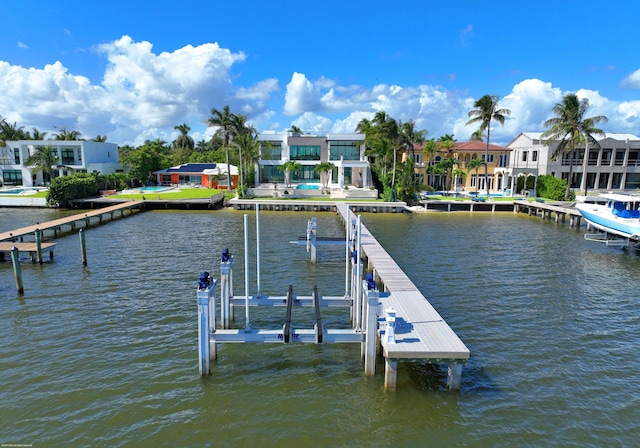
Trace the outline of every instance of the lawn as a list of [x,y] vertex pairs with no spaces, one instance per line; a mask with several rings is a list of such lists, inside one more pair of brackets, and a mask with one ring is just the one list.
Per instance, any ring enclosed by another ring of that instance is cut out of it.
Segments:
[[216,194],[221,192],[222,190],[201,188],[181,188],[178,190],[171,190],[163,192],[148,192],[137,194],[118,194],[110,195],[109,198],[122,199],[131,199],[135,200],[150,199],[175,200],[202,199],[207,199]]

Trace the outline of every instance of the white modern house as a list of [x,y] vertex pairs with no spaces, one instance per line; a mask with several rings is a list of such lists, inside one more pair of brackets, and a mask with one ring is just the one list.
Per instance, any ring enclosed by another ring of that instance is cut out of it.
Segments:
[[[318,188],[326,184],[329,190],[357,189],[369,191],[373,189],[373,184],[369,162],[365,156],[364,134],[353,133],[318,135],[286,133],[278,133],[274,131],[264,131],[257,136],[260,143],[260,155],[257,167],[256,178],[257,189],[272,187],[285,182],[285,172],[280,167],[290,160],[302,165],[300,170],[290,174],[289,182],[293,188],[303,189],[310,188]],[[332,163],[334,167],[329,173],[321,174],[314,170],[315,166],[324,162]]]
[[37,147],[50,147],[53,154],[57,159],[57,164],[52,167],[54,177],[67,175],[80,172],[108,174],[122,171],[122,167],[118,160],[118,144],[89,141],[45,140],[19,140],[17,141],[6,141],[6,147],[0,147],[0,171],[4,185],[16,185],[28,187],[44,185],[50,181],[45,179],[41,171],[33,172],[33,167],[26,166],[25,161],[35,152]]
[[514,179],[522,175],[552,175],[558,178],[569,180],[569,172],[571,168],[571,187],[581,191],[590,190],[633,190],[640,189],[640,138],[631,134],[607,133],[605,137],[596,137],[600,147],[583,146],[568,154],[564,154],[555,161],[550,160],[557,146],[557,142],[547,145],[542,137],[543,132],[524,132],[507,145],[512,151],[506,174]]

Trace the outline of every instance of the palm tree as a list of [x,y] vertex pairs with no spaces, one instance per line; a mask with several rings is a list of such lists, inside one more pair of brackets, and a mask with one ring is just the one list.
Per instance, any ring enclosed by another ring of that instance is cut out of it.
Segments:
[[47,132],[40,132],[36,127],[32,128],[32,134],[31,132],[30,138],[33,140],[45,140],[46,138]]
[[53,166],[57,165],[59,159],[53,154],[51,144],[46,146],[38,146],[25,162],[25,166],[34,166],[33,172],[43,171],[43,179],[46,183],[48,176],[50,178],[53,171]]
[[438,148],[436,143],[434,139],[429,139],[431,140],[426,141],[422,149],[423,157],[427,158],[427,172],[432,179],[427,184],[431,185],[433,178],[434,173],[428,169],[431,165],[431,162],[438,152]]
[[300,128],[294,125],[291,125],[290,129],[287,131],[293,133],[291,134],[295,136],[299,136],[304,133],[303,132]]
[[77,140],[80,138],[81,134],[79,131],[73,130],[70,131],[65,128],[62,128],[60,132],[57,134],[55,134],[55,140]]
[[17,122],[12,123],[7,123],[5,119],[0,121],[0,138],[4,141],[14,141],[21,140],[25,139],[27,134],[23,130],[24,126],[17,126]]
[[291,178],[292,174],[298,172],[302,169],[302,165],[298,162],[293,160],[290,160],[278,166],[278,170],[285,173],[286,180],[286,184],[289,188],[291,185]]
[[476,195],[478,192],[478,180],[477,182],[478,175],[478,171],[480,166],[485,165],[485,170],[487,169],[485,160],[484,160],[480,158],[473,158],[467,163],[467,167],[468,171],[473,170],[471,169],[475,170],[475,174],[476,180],[475,184],[476,190]]
[[99,134],[91,140],[95,142],[99,142],[103,143],[107,141],[107,135],[99,135]]
[[[474,103],[474,109],[468,112],[468,117],[474,117],[467,121],[466,125],[479,122],[480,126],[478,131],[481,135],[486,129],[487,135],[485,157],[485,161],[489,162],[489,154],[490,137],[491,121],[494,120],[503,125],[505,120],[505,116],[510,115],[511,111],[508,109],[499,109],[497,96],[484,95]],[[487,197],[489,197],[488,168],[485,172],[485,184],[487,191]]]
[[178,148],[182,150],[193,150],[195,146],[194,141],[192,137],[187,134],[192,129],[185,123],[180,125],[174,126],[174,130],[178,130],[180,133],[174,141],[174,147]]
[[423,143],[428,132],[427,130],[416,130],[416,125],[414,120],[410,120],[400,124],[400,134],[401,146],[404,147],[407,152],[411,158],[414,158],[414,145]]
[[222,110],[214,109],[216,108],[211,109],[211,116],[207,121],[208,126],[210,127],[214,126],[218,128],[215,133],[216,136],[220,136],[223,138],[225,150],[228,176],[228,190],[231,191],[231,174],[229,159],[229,144],[232,133],[232,129],[234,125],[234,119],[235,115],[230,112],[230,105],[225,105]]
[[334,163],[328,162],[322,162],[317,164],[313,167],[314,172],[318,173],[322,179],[322,184],[325,189],[328,187],[329,176],[328,175],[335,167]]
[[[553,109],[555,117],[547,119],[543,125],[550,129],[543,133],[542,137],[547,145],[559,140],[558,144],[551,157],[551,161],[563,154],[571,154],[583,142],[586,146],[584,158],[588,158],[588,148],[590,143],[597,147],[601,147],[593,135],[605,135],[601,129],[594,126],[598,123],[606,123],[608,119],[604,116],[584,117],[590,103],[587,98],[579,100],[576,94],[571,93],[564,96],[561,102],[556,104]],[[569,199],[573,168],[573,160],[571,157],[565,199]],[[586,165],[583,175],[586,196]]]

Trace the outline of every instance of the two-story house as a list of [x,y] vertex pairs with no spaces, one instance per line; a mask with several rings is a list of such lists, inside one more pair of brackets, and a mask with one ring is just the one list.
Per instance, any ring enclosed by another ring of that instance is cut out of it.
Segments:
[[118,159],[118,144],[89,141],[43,140],[19,140],[17,141],[6,141],[6,146],[0,149],[0,170],[2,174],[3,185],[18,185],[28,187],[44,185],[51,181],[40,171],[36,171],[25,163],[38,147],[50,147],[50,151],[57,161],[52,167],[52,176],[57,177],[79,172],[89,172],[107,174],[123,171]]

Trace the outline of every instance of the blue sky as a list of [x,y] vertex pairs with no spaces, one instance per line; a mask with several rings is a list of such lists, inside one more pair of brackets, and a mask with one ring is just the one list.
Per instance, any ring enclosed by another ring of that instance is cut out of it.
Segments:
[[415,120],[419,129],[427,129],[429,138],[451,133],[462,142],[476,129],[465,125],[474,100],[485,94],[499,95],[500,105],[513,111],[505,126],[492,128],[492,141],[505,144],[522,132],[544,130],[542,124],[566,92],[588,98],[592,106],[587,114],[608,116],[604,131],[640,134],[640,33],[636,23],[640,13],[640,1],[504,1],[421,2],[398,0],[394,2],[328,1],[311,3],[286,1],[116,1],[25,1],[3,4],[4,31],[0,35],[0,116],[26,127],[53,132],[61,128],[80,130],[85,138],[106,134],[113,143],[140,144],[146,139],[174,140],[174,125],[188,123],[196,140],[209,138],[213,131],[204,125],[211,109],[229,104],[234,113],[245,113],[256,129],[284,131],[293,124],[310,133],[352,132],[359,121],[382,109],[400,121]]

